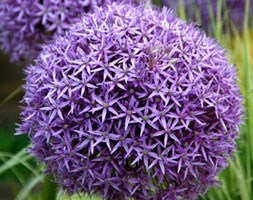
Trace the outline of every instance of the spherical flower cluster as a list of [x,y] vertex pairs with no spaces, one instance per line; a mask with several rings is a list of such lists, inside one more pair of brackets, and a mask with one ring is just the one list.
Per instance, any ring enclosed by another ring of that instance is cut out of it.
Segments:
[[[216,20],[218,15],[219,10],[218,8],[218,4],[221,3],[221,15],[223,30],[226,31],[233,31],[234,29],[241,30],[243,29],[245,14],[245,4],[247,0],[228,0],[224,1],[212,0],[184,0],[183,3],[185,7],[186,16],[194,20],[197,20],[203,27],[206,30],[213,32],[213,26],[212,28],[211,18],[213,17],[214,20]],[[162,0],[163,4],[164,5],[179,11],[180,1],[176,0]],[[249,13],[251,19],[253,15],[253,13],[250,11],[253,10],[253,0],[249,0],[250,4]]]
[[84,13],[92,10],[96,6],[100,6],[107,3],[118,0],[45,0],[35,0],[31,1],[25,0],[1,0],[0,5],[0,48],[11,56],[12,61],[31,61],[38,55],[42,48],[42,44],[47,43],[52,40],[53,36],[57,33],[62,35],[70,26],[70,24],[78,21],[78,17]]
[[235,149],[235,140],[237,136],[242,114],[241,97],[236,81],[236,73],[232,65],[228,62],[224,51],[214,40],[209,38],[193,25],[188,25],[174,16],[172,12],[164,8],[161,12],[139,6],[111,4],[104,8],[96,8],[94,12],[84,16],[80,22],[74,25],[66,35],[57,37],[54,44],[45,47],[33,66],[26,68],[26,79],[24,105],[21,115],[22,122],[17,130],[19,134],[28,133],[33,145],[31,152],[46,165],[49,173],[53,174],[56,181],[69,193],[82,192],[99,195],[104,199],[171,199],[193,199],[206,191],[210,185],[217,185],[216,175],[227,166],[229,157]]

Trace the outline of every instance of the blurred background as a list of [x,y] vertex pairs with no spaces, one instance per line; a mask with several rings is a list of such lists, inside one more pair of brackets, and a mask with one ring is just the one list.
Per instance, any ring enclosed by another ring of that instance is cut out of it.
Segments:
[[[0,158],[1,162],[0,167],[3,162],[4,158],[2,154],[3,152],[7,152],[11,154],[15,154],[28,144],[28,140],[27,136],[15,136],[15,124],[18,120],[18,115],[20,110],[18,106],[20,101],[22,97],[22,92],[20,92],[20,85],[22,84],[23,74],[23,68],[14,64],[9,62],[9,57],[1,52],[0,55]],[[15,175],[12,171],[6,171],[5,173],[1,173],[0,178],[0,199],[15,199],[14,194],[16,194],[20,188]]]
[[[0,53],[0,200],[15,200],[30,199],[53,200],[68,199],[60,189],[52,182],[50,177],[45,177],[43,171],[43,167],[36,163],[34,158],[26,153],[26,149],[29,144],[29,140],[27,136],[15,136],[15,124],[18,123],[18,115],[20,111],[20,101],[23,94],[21,86],[24,82],[23,70],[25,66],[19,66],[14,63],[10,63],[7,55]],[[253,22],[252,14],[253,10],[248,10],[250,16],[247,20],[248,23],[242,22],[244,25],[241,31],[228,32],[224,32],[221,25],[223,23],[221,17],[215,18],[209,35],[216,38],[223,47],[227,49],[228,55],[231,62],[234,63],[238,71],[239,80],[238,83],[241,87],[241,91],[244,97],[245,115],[245,120],[244,124],[241,128],[241,135],[238,141],[238,151],[230,163],[229,167],[220,174],[219,179],[221,182],[221,188],[212,188],[205,197],[201,197],[198,199],[223,200],[253,200],[253,112],[253,79],[252,75],[253,65],[253,32],[249,24]],[[183,19],[187,18],[186,7],[177,7],[177,14]],[[81,197],[81,199],[91,199],[88,197]],[[161,5],[161,0],[155,3]],[[73,199],[80,199],[76,195]]]

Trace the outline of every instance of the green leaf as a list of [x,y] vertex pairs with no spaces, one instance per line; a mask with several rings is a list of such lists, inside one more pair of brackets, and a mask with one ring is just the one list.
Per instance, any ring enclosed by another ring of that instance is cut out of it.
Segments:
[[22,200],[26,199],[26,198],[32,190],[38,183],[42,182],[45,177],[45,175],[43,174],[39,175],[41,176],[36,176],[31,178],[20,191],[17,196],[15,200]]

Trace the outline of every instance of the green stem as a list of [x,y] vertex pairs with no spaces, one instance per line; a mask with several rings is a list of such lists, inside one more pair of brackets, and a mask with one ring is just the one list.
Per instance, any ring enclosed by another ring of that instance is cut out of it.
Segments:
[[40,199],[51,200],[55,200],[57,195],[57,187],[56,183],[55,183],[52,181],[52,177],[46,177],[44,180],[43,184],[43,188],[41,197],[43,197]]
[[0,103],[0,108],[2,106],[9,101],[19,94],[22,90],[22,87],[20,86],[17,88],[10,94]]

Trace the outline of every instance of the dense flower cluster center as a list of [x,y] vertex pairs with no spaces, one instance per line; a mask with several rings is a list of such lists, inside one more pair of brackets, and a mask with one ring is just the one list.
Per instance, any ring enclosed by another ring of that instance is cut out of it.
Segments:
[[81,191],[100,194],[103,198],[118,199],[132,198],[137,199],[193,199],[211,185],[216,183],[215,177],[227,164],[227,160],[235,146],[234,139],[238,131],[241,115],[241,98],[235,80],[236,75],[232,65],[227,62],[224,51],[214,40],[210,39],[192,25],[187,25],[165,9],[160,13],[155,10],[121,4],[114,4],[102,9],[97,8],[94,13],[84,16],[82,21],[73,26],[65,37],[57,37],[54,45],[46,46],[34,65],[27,68],[27,83],[25,87],[24,107],[19,133],[29,133],[33,144],[32,152],[48,166],[48,170],[54,175],[56,180],[69,192]]

